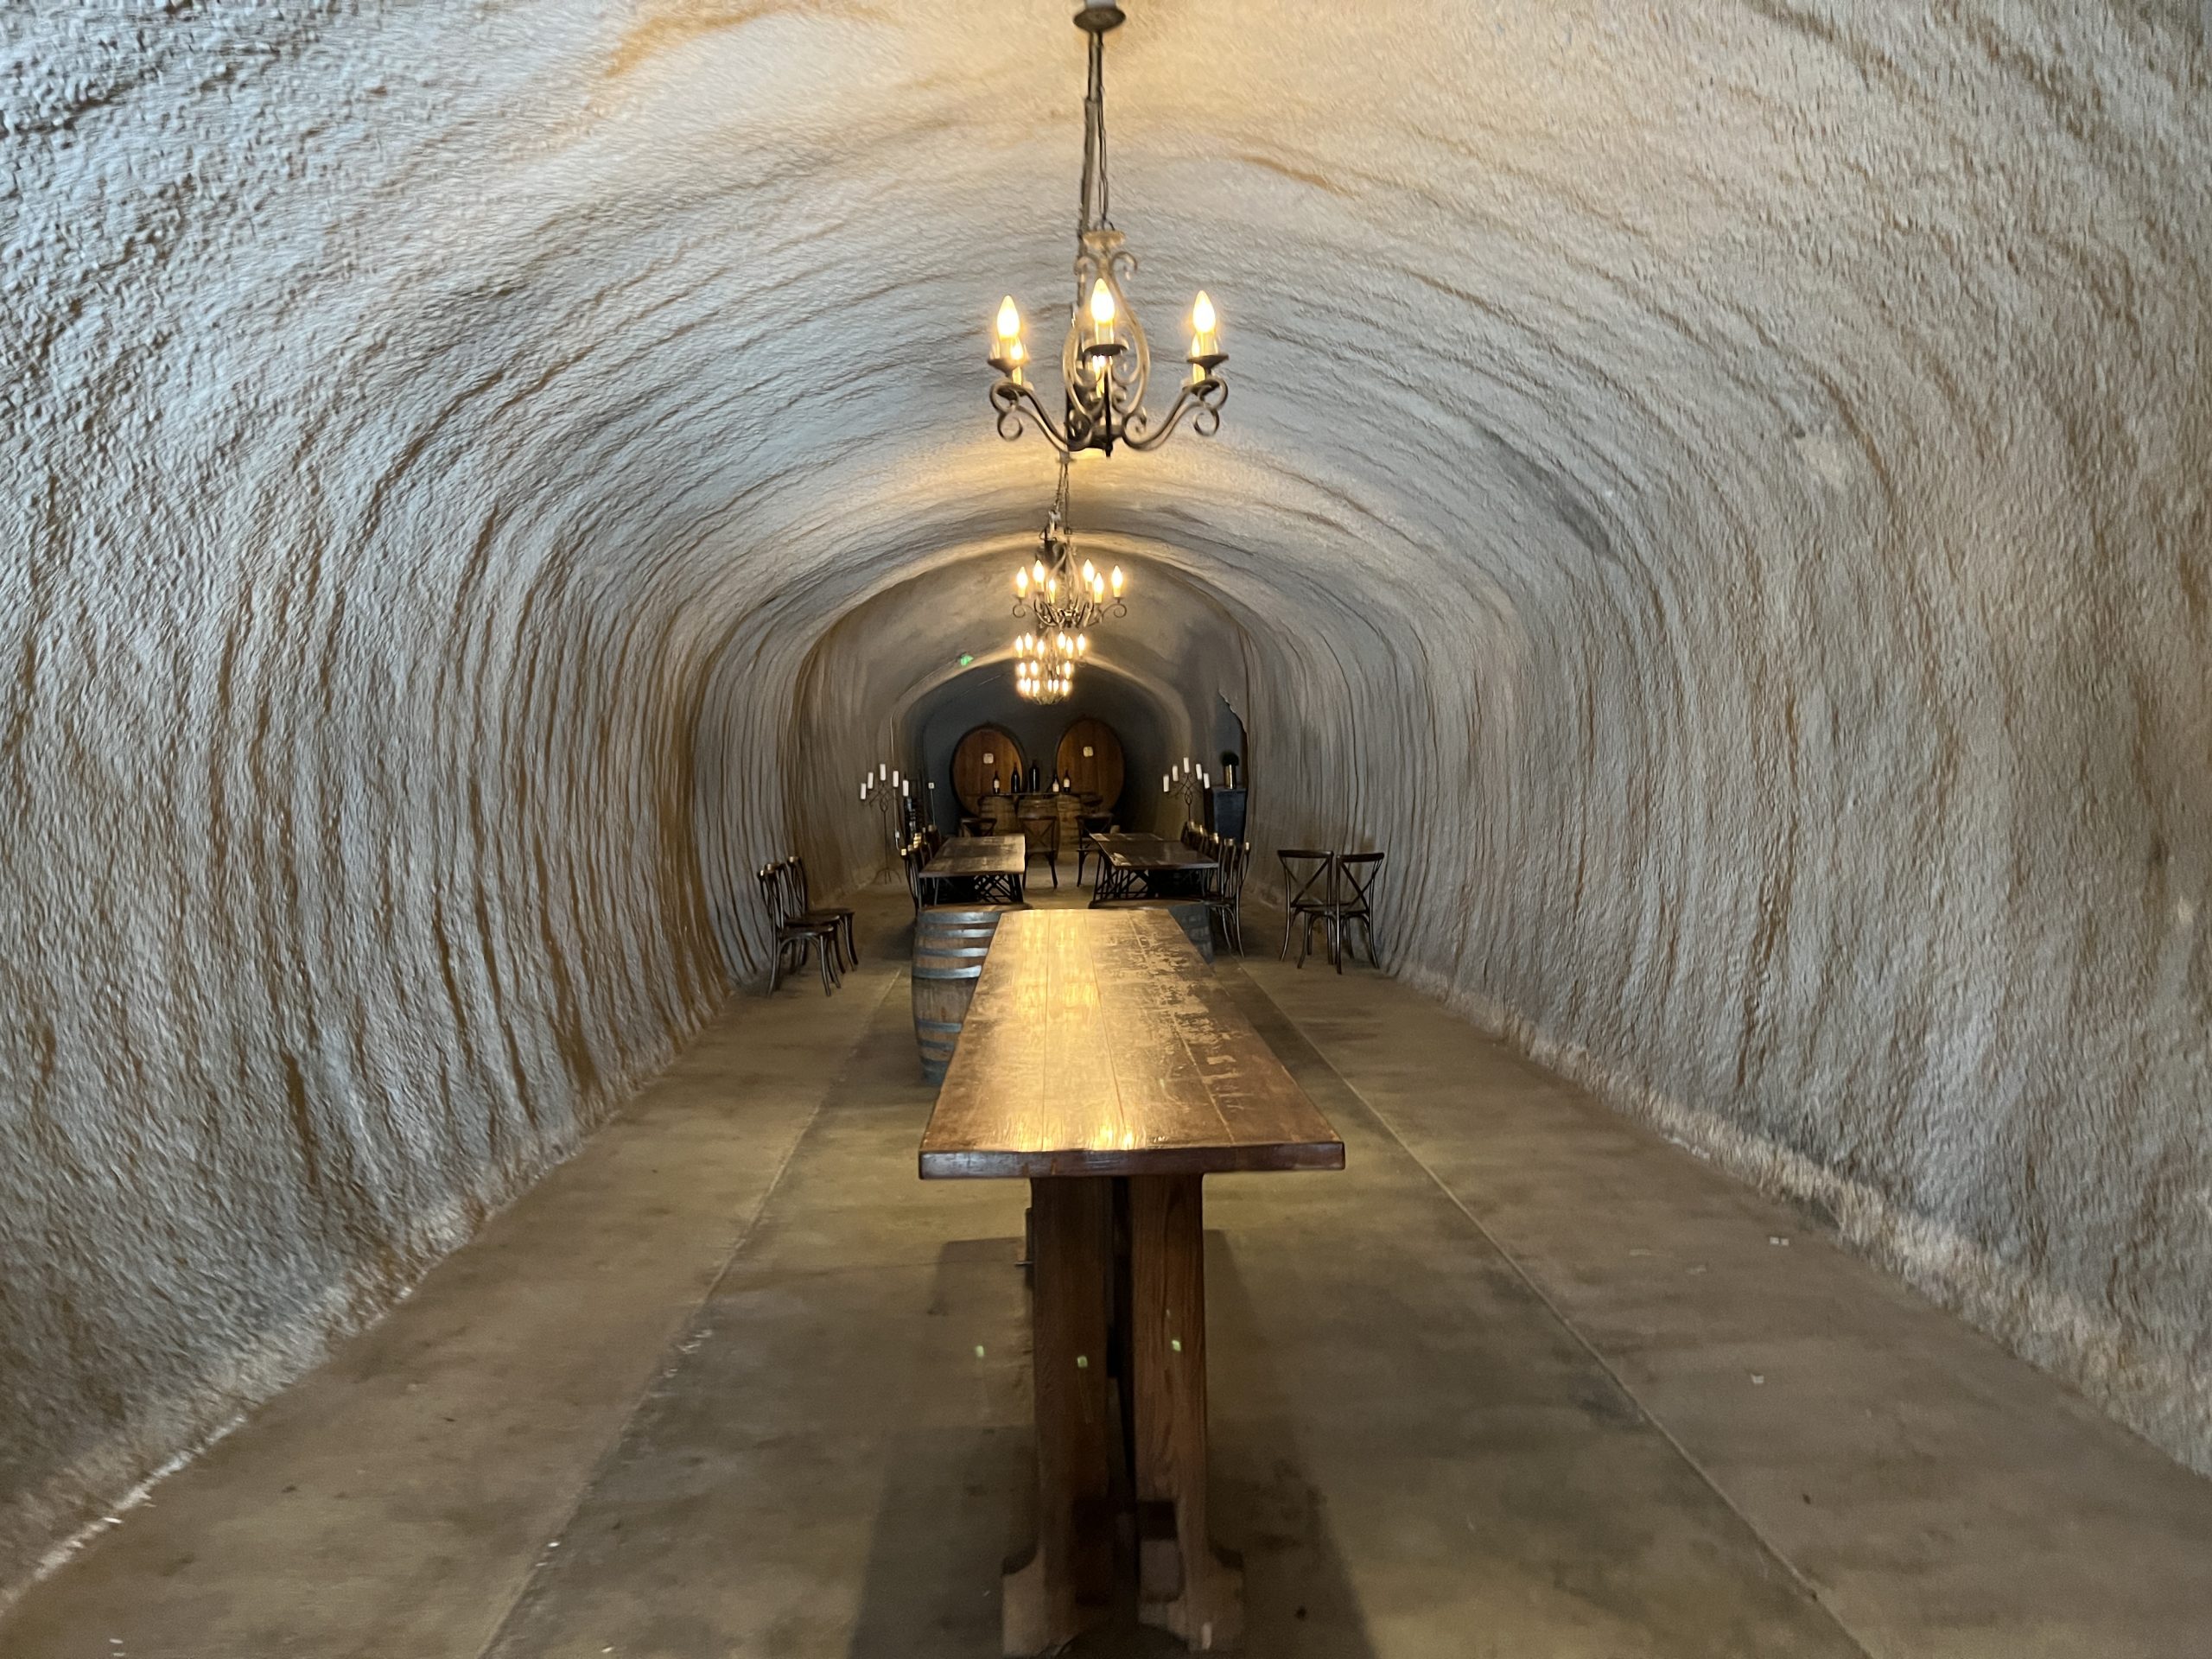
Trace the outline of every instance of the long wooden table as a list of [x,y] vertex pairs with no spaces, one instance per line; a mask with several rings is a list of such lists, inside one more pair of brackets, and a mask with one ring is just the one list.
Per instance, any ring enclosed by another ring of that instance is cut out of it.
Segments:
[[1154,835],[1122,833],[1092,836],[1091,840],[1102,860],[1102,868],[1095,884],[1092,905],[1102,906],[1136,896],[1141,887],[1150,888],[1154,877],[1192,875],[1219,868],[1216,860],[1179,842]]
[[939,883],[951,879],[974,883],[981,897],[1001,897],[1008,904],[1021,904],[1027,861],[1027,840],[1021,835],[957,837],[946,842],[918,874],[923,883]]
[[[1048,1652],[1102,1620],[1112,1604],[1115,1517],[1135,1508],[1141,1617],[1201,1650],[1238,1646],[1242,1631],[1241,1573],[1213,1548],[1207,1527],[1207,1439],[1202,1179],[1208,1173],[1342,1168],[1343,1142],[1239,1011],[1171,917],[1155,909],[1014,911],[1001,918],[918,1156],[921,1177],[1029,1179],[1033,1227],[1033,1369],[1039,1461],[1039,1535],[1033,1556],[1004,1580],[1002,1648],[1008,1656]],[[1116,1406],[1128,1457],[1116,1455]]]

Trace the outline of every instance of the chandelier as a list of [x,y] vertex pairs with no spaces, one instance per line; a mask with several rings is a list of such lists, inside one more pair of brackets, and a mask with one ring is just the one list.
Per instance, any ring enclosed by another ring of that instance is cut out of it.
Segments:
[[1059,359],[1065,418],[1057,423],[1029,380],[1021,316],[1010,295],[1000,307],[989,362],[1001,376],[989,394],[1002,438],[1019,439],[1030,418],[1062,454],[1090,448],[1110,454],[1118,442],[1146,451],[1165,442],[1187,414],[1201,436],[1217,432],[1227,388],[1216,372],[1224,362],[1215,309],[1202,289],[1192,307],[1188,378],[1163,416],[1143,408],[1152,364],[1147,337],[1122,289],[1122,282],[1138,264],[1110,219],[1103,83],[1103,37],[1125,20],[1123,12],[1109,0],[1084,0],[1072,21],[1089,35],[1084,152],[1079,209],[1075,302]]
[[1109,617],[1127,616],[1124,574],[1118,566],[1103,574],[1088,558],[1076,568],[1070,524],[1070,457],[1062,453],[1055,498],[1041,533],[1039,555],[1029,564],[1016,569],[1014,616],[1029,618],[1040,628],[1058,632],[1079,632]]
[[1017,693],[1027,700],[1046,704],[1058,703],[1071,693],[1075,667],[1087,652],[1087,637],[1059,632],[1049,636],[1027,632],[1014,640]]

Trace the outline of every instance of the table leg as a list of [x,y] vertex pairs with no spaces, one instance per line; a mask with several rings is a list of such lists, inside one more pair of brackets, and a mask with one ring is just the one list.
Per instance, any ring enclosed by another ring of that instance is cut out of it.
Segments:
[[1113,1425],[1107,1359],[1113,1261],[1111,1177],[1037,1179],[1032,1182],[1033,1370],[1038,1458],[1038,1541],[1031,1560],[1003,1580],[1002,1651],[1009,1656],[1052,1651],[1103,1620],[1110,1611],[1113,1576]]
[[1237,1565],[1213,1547],[1207,1526],[1207,1408],[1201,1176],[1133,1176],[1129,1185],[1129,1231],[1135,1408],[1136,1493],[1139,1506],[1140,1615],[1144,1623],[1168,1630],[1195,1650],[1223,1649],[1241,1645],[1243,1575]]

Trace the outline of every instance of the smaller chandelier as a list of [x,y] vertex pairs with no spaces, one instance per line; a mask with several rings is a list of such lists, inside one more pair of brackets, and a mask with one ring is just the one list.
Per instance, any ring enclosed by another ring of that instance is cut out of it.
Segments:
[[1017,693],[1027,700],[1047,704],[1061,702],[1071,693],[1075,667],[1087,652],[1087,636],[1060,632],[1049,636],[1027,632],[1014,640]]
[[1215,307],[1202,289],[1192,306],[1187,378],[1164,414],[1143,407],[1153,364],[1147,337],[1121,285],[1138,264],[1110,219],[1103,76],[1103,35],[1123,21],[1122,10],[1109,0],[1085,0],[1073,20],[1089,36],[1084,151],[1080,193],[1075,298],[1058,365],[1065,415],[1058,423],[1029,381],[1021,315],[1010,295],[999,308],[988,362],[1001,375],[989,393],[1001,437],[1017,440],[1030,418],[1062,454],[1092,448],[1110,454],[1117,443],[1146,451],[1164,442],[1188,414],[1199,435],[1217,433],[1228,388],[1216,372],[1224,362]]
[[1103,573],[1087,558],[1076,567],[1070,523],[1069,456],[1061,454],[1056,495],[1041,534],[1039,553],[1031,563],[1016,569],[1014,616],[1030,618],[1039,628],[1058,633],[1077,633],[1109,618],[1126,617],[1125,575],[1118,565]]

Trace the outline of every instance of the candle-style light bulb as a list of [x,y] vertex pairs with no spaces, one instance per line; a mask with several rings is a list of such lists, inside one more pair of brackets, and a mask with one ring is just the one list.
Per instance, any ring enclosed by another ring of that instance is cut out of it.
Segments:
[[1021,339],[1022,320],[1011,296],[1004,298],[997,314],[993,346],[989,361],[1018,384],[1021,381],[1027,356],[1026,347]]
[[1077,633],[1075,643],[1077,653],[1080,656],[1087,652],[1087,638],[1084,634]]
[[1095,584],[1096,575],[1096,568],[1092,562],[1086,559],[1082,566],[1082,574],[1086,585]]
[[889,775],[889,770],[887,763],[879,763],[879,779],[887,779]]
[[1028,571],[1025,569],[1017,570],[1014,584],[1018,596],[1026,597],[1027,594],[1030,582]]
[[1041,559],[1033,562],[1031,575],[1033,582],[1041,586],[1046,579],[1047,573]]
[[1095,281],[1089,304],[1091,317],[1102,336],[1110,334],[1116,319],[1117,309],[1113,293],[1102,277]]
[[1112,569],[1109,579],[1111,588],[1117,599],[1122,594],[1124,584],[1124,574],[1118,565]]

